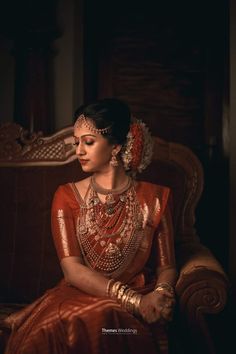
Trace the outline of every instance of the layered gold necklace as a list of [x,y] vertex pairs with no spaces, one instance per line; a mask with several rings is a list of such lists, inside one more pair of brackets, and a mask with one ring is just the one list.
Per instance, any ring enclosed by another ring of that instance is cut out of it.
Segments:
[[[136,195],[135,182],[130,178],[118,189],[105,189],[98,185],[92,176],[81,210],[77,225],[77,235],[85,262],[89,267],[101,272],[105,275],[115,277],[119,276],[132,260],[139,246],[143,236],[143,217],[139,203]],[[100,200],[99,195],[105,195],[105,203]]]

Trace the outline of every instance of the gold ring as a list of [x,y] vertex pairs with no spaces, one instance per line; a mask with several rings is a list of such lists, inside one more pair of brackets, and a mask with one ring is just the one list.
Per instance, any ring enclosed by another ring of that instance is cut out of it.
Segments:
[[166,304],[165,305],[166,308],[171,308],[173,306]]

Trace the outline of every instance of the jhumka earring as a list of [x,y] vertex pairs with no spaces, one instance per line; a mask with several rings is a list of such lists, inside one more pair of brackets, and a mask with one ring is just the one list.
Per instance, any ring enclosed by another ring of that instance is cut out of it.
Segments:
[[112,156],[110,161],[110,165],[114,167],[117,167],[118,165],[117,155],[115,151],[112,151]]

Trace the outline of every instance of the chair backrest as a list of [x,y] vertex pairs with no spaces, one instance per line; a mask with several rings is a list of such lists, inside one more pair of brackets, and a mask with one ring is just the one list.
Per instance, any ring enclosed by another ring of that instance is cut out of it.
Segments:
[[[31,301],[40,295],[47,289],[55,285],[62,275],[52,240],[50,225],[50,213],[52,197],[58,185],[83,178],[85,175],[78,164],[74,146],[72,127],[65,128],[53,135],[45,137],[40,133],[28,134],[21,126],[14,124],[7,124],[0,127],[0,177],[1,199],[1,213],[2,221],[0,239],[0,301],[25,302]],[[195,219],[195,209],[203,188],[203,175],[201,165],[198,159],[187,147],[155,138],[155,147],[153,163],[137,178],[171,187],[174,207],[174,223],[176,247],[183,242],[200,243],[194,227]]]

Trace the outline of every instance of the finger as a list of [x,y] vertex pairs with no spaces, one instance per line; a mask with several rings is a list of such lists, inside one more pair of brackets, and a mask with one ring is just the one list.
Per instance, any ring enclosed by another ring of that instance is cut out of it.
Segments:
[[160,310],[154,307],[153,306],[152,311],[150,311],[147,317],[148,323],[153,323],[161,320],[162,318]]
[[165,290],[165,292],[164,290],[162,294],[166,297],[173,299],[175,298],[175,297],[174,293],[168,292],[170,291]]
[[175,302],[175,298],[174,294],[171,293],[165,290],[159,292],[155,292],[157,297],[160,298],[167,298],[171,300],[174,300]]
[[158,287],[154,289],[154,291],[159,292],[167,292],[173,294],[174,294],[175,291],[174,288],[170,289],[165,287]]
[[167,303],[163,305],[164,307],[164,308],[168,309],[172,309],[173,308],[172,304],[169,304]]
[[149,315],[148,317],[148,323],[153,323],[158,321],[162,318],[160,312],[156,311]]
[[[156,314],[152,313],[149,313],[147,314],[143,317],[144,321],[150,324],[151,323],[152,323],[156,322],[157,318]],[[159,317],[160,319],[160,316]]]
[[173,308],[171,307],[168,306],[170,305],[165,305],[167,304],[163,305],[163,307],[161,311],[161,314],[168,314],[172,312],[173,310]]
[[173,308],[175,304],[175,301],[169,300],[170,301],[166,301],[163,305],[164,307],[169,308]]
[[163,318],[168,321],[172,320],[173,314],[173,313],[172,309],[164,307],[162,311],[161,310],[161,314],[162,318]]

